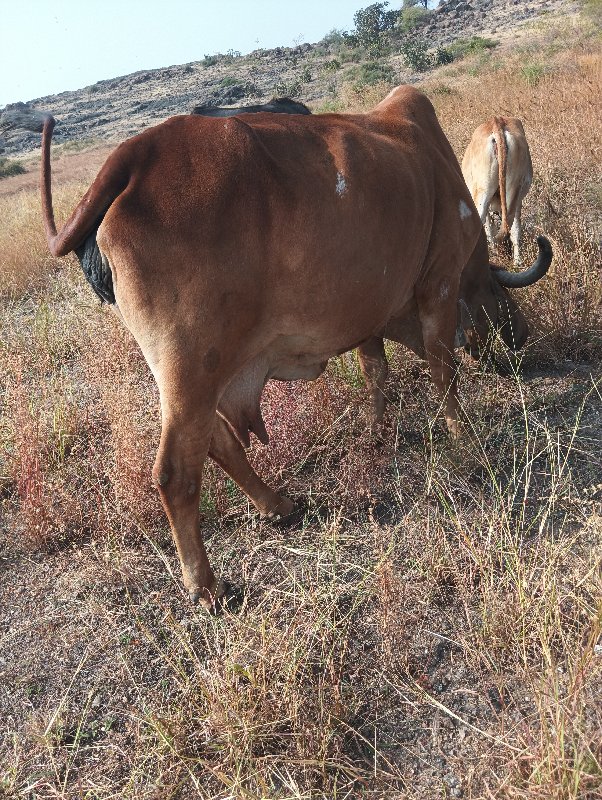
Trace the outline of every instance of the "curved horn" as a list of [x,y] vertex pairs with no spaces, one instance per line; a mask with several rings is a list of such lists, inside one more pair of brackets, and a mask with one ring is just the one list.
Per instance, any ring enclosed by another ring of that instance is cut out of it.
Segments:
[[539,254],[534,264],[527,269],[521,272],[512,272],[502,269],[494,269],[493,274],[501,285],[510,288],[524,288],[533,284],[543,277],[547,272],[550,266],[553,254],[551,245],[548,239],[543,236],[537,236],[537,242],[539,249]]

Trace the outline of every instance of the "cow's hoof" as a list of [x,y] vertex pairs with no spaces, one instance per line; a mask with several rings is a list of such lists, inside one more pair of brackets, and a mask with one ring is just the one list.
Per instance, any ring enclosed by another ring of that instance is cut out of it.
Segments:
[[237,586],[227,581],[223,580],[219,582],[222,591],[210,608],[209,611],[212,616],[218,616],[225,612],[236,613],[242,607],[244,599],[244,592],[242,588]]
[[302,521],[307,509],[306,505],[301,502],[296,502],[286,497],[281,497],[280,501],[276,507],[265,513],[260,511],[260,520],[268,522],[277,527],[290,527],[298,524]]
[[207,590],[192,589],[188,592],[192,603],[200,605],[212,615],[216,616],[220,614],[225,610],[236,611],[242,603],[243,597],[242,591],[224,579],[220,579],[212,596]]
[[296,527],[302,523],[308,508],[302,503],[293,506],[293,510],[286,514],[277,515],[269,520],[274,525],[280,528],[287,528]]
[[281,497],[277,505],[266,512],[260,512],[261,519],[270,521],[274,521],[280,518],[288,516],[295,511],[296,506],[293,501],[286,497]]

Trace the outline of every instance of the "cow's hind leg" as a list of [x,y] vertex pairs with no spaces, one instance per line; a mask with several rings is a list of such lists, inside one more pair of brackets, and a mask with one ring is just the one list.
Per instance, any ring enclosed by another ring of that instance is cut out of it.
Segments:
[[220,465],[250,499],[262,516],[268,519],[282,519],[295,512],[295,505],[291,500],[277,493],[268,487],[259,477],[248,462],[244,449],[223,418],[217,415],[209,450],[210,457]]
[[494,236],[493,219],[492,212],[486,211],[484,223],[484,227],[487,238],[490,245],[494,244],[495,237]]
[[417,298],[425,350],[433,382],[445,404],[445,418],[448,429],[453,438],[457,438],[459,434],[458,419],[457,366],[454,356],[454,343],[457,320],[456,301],[457,293],[444,278],[434,294],[429,293]]
[[515,266],[519,267],[521,263],[520,247],[521,241],[521,206],[519,201],[516,209],[510,232],[510,239],[512,244],[513,258]]
[[153,469],[153,479],[159,491],[164,508],[168,518],[180,560],[184,583],[193,601],[200,601],[206,608],[212,608],[223,591],[217,581],[209,563],[200,530],[199,504],[203,469],[215,423],[215,405],[201,400],[201,393],[193,390],[192,384],[172,377],[171,381],[158,379],[161,398],[162,426],[160,443]]
[[493,246],[494,240],[493,226],[490,208],[491,201],[493,196],[489,196],[486,191],[480,191],[473,199],[482,224],[483,224],[489,244]]
[[360,345],[357,349],[360,367],[370,394],[372,405],[372,416],[374,424],[382,422],[386,403],[385,386],[388,374],[388,364],[385,353],[383,338],[373,337]]

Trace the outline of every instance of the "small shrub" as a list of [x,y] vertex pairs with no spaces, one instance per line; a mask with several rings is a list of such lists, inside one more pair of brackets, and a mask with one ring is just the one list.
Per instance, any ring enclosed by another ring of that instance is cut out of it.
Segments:
[[362,60],[363,52],[362,48],[354,48],[345,49],[340,55],[341,61],[344,63],[350,63],[348,62],[357,63]]
[[309,67],[310,66],[305,66],[300,75],[299,80],[303,83],[307,83],[311,82],[312,78],[311,71]]
[[218,54],[211,55],[205,54],[205,55],[201,62],[202,66],[206,67],[210,67],[215,65],[219,63],[219,58]]
[[227,76],[220,80],[220,87],[229,87],[237,85],[240,83],[238,79],[232,76]]
[[350,48],[357,48],[360,44],[359,37],[355,33],[345,32],[343,34],[346,46]]
[[428,43],[423,38],[413,37],[403,41],[400,47],[400,51],[407,65],[418,72],[422,72],[434,67],[446,65],[452,63],[457,57],[458,49],[452,46],[448,47],[439,47],[433,50],[429,50]]
[[294,98],[300,96],[302,91],[302,82],[298,79],[288,82],[282,81],[276,84],[273,91],[276,96],[284,96]]
[[419,72],[427,71],[433,64],[432,57],[428,51],[428,46],[425,40],[417,38],[413,38],[405,41],[401,44],[400,51],[407,65],[411,68]]
[[237,58],[241,57],[241,52],[239,51],[230,49],[223,55],[220,54],[220,60],[225,64],[231,64]]
[[246,83],[244,88],[246,96],[253,98],[257,98],[261,97],[262,93],[261,89],[257,85],[256,83],[250,81]]
[[451,53],[453,60],[460,59],[470,55],[474,55],[481,54],[496,47],[498,43],[494,40],[478,36],[474,36],[470,38],[461,38],[456,40],[448,46],[447,50]]
[[337,59],[333,59],[324,63],[322,66],[322,70],[325,72],[334,72],[338,71],[341,67],[341,63]]
[[436,48],[433,54],[433,62],[434,66],[440,66],[448,64],[453,62],[454,56],[452,52],[448,48],[440,47]]
[[23,174],[27,171],[20,162],[3,157],[0,157],[0,179],[16,175]]
[[340,45],[344,44],[345,40],[345,32],[339,29],[333,28],[329,33],[320,40],[319,44],[325,47],[332,45]]
[[361,65],[357,74],[356,86],[372,86],[379,83],[385,83],[390,84],[395,82],[395,73],[393,69],[390,65],[377,62],[369,62]]
[[446,84],[440,83],[442,84],[437,84],[428,87],[424,87],[424,91],[426,92],[428,96],[447,96],[455,94],[457,95],[459,92]]

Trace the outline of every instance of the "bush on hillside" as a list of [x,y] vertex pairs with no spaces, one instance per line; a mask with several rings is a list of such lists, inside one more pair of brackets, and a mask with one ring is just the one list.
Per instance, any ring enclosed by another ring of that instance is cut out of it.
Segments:
[[361,65],[357,81],[358,85],[374,85],[382,82],[389,83],[393,83],[395,78],[395,73],[392,67],[388,64],[372,61]]
[[423,39],[414,37],[401,43],[400,50],[406,64],[411,68],[419,72],[423,72],[430,68],[433,64],[432,56],[428,52],[428,43]]
[[452,60],[460,59],[467,56],[480,54],[496,47],[498,43],[494,40],[479,36],[473,36],[469,38],[460,38],[456,40],[451,44],[447,48],[452,55]]
[[297,78],[289,82],[283,81],[278,82],[274,87],[273,94],[277,96],[295,98],[300,97],[302,90],[302,81]]
[[426,9],[417,5],[404,6],[399,16],[398,28],[405,33],[412,31],[422,23],[431,13]]
[[318,44],[324,47],[327,47],[331,45],[339,46],[345,44],[345,32],[339,29],[333,28],[330,32],[319,41]]
[[24,174],[26,170],[21,163],[4,157],[0,157],[0,179],[20,174]]
[[435,67],[445,65],[454,61],[455,57],[451,48],[445,47],[438,47],[431,51],[426,40],[418,37],[404,39],[400,46],[400,52],[404,58],[405,64],[418,72],[422,72]]

